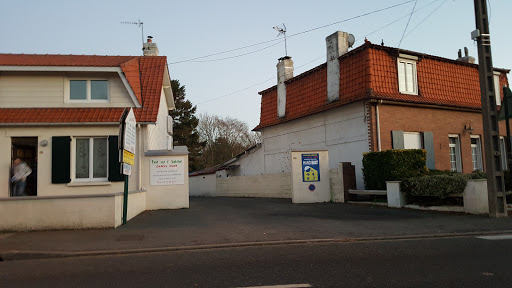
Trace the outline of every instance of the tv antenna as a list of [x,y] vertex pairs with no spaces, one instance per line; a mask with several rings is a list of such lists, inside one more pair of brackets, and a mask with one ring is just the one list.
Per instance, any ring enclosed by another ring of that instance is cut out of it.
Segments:
[[286,27],[284,23],[283,24],[283,28],[282,28],[278,26],[273,27],[273,29],[279,32],[277,36],[278,38],[280,35],[284,35],[285,47],[285,56],[288,56],[287,53],[286,35]]
[[144,44],[144,38],[143,25],[144,23],[139,20],[141,19],[138,19],[138,22],[121,22],[121,24],[133,24],[137,25],[141,28],[143,29],[141,29],[142,35],[142,44]]

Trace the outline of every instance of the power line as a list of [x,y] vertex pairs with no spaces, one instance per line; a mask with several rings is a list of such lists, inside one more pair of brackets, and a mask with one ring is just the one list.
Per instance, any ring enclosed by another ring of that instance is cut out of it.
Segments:
[[400,46],[404,37],[406,31],[412,17],[412,15],[415,9],[417,2],[417,0],[416,0],[412,10],[410,14],[410,16],[407,23],[402,35],[401,39],[398,45],[398,48],[400,48]]
[[[404,2],[376,10],[345,19],[325,25],[300,32],[299,32],[286,37],[290,38],[307,33],[334,25],[353,20],[359,18],[387,10],[401,6],[417,0],[409,0]],[[243,49],[261,45],[272,42],[279,41],[279,39],[273,39],[245,46],[224,51],[210,54],[203,56],[182,60],[179,61],[169,62],[170,65],[186,62],[194,62],[192,61],[218,55],[232,52]],[[217,61],[229,59],[231,57],[225,57],[227,58],[216,60]],[[244,55],[240,55],[233,58],[239,57]],[[245,55],[252,54],[250,53],[246,53]],[[264,49],[258,50],[260,51]]]
[[[407,33],[404,37],[405,38],[409,35],[417,28],[426,20],[436,12],[441,6],[445,4],[448,0],[444,0],[443,2],[432,11],[422,20],[413,28],[408,32]],[[419,11],[418,9],[417,11]]]

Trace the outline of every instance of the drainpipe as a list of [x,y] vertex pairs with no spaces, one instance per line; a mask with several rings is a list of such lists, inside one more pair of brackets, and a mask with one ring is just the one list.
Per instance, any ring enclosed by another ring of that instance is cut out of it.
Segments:
[[378,100],[378,101],[375,107],[376,107],[376,121],[377,137],[378,151],[381,151],[381,141],[380,126],[379,109],[379,105],[382,104],[383,101],[382,100]]
[[142,189],[142,167],[143,163],[142,162],[143,144],[141,141],[141,135],[142,133],[141,124],[137,124],[139,132],[138,135],[139,150],[138,157],[138,161],[139,165],[138,170],[138,190],[141,191]]

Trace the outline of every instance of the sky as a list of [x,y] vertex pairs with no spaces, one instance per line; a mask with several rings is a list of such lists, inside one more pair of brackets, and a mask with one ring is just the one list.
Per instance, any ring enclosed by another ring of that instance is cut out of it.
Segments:
[[[343,31],[353,34],[356,40],[353,48],[361,46],[366,36],[370,42],[386,45],[456,60],[458,50],[468,46],[470,56],[478,57],[476,45],[469,35],[475,28],[473,0],[343,0],[247,1],[241,0],[193,1],[120,0],[58,1],[54,0],[38,1],[3,1],[0,13],[0,53],[114,55],[142,55],[142,30],[137,24],[121,24],[121,22],[143,22],[144,37],[151,35],[158,46],[161,56],[167,56],[171,78],[179,80],[185,87],[187,97],[197,108],[197,115],[205,113],[238,119],[247,123],[251,130],[259,123],[261,96],[257,93],[276,84],[276,60],[286,54],[283,38],[272,27],[285,25],[287,30],[287,52],[294,62],[295,76],[326,62],[325,38],[336,31]],[[511,69],[512,65],[509,15],[512,10],[512,0],[488,0],[493,63],[495,67]]]

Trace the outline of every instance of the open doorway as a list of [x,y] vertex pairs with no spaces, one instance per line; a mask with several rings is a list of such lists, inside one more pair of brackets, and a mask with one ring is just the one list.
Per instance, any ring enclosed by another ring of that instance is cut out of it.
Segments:
[[[19,158],[23,161],[32,169],[32,173],[26,178],[26,182],[25,195],[30,196],[37,196],[37,159],[38,137],[12,137],[11,140],[12,145],[11,160],[11,168],[14,163],[15,159]],[[10,196],[13,196],[13,188],[11,184],[10,191]],[[12,170],[10,175],[12,178]]]

